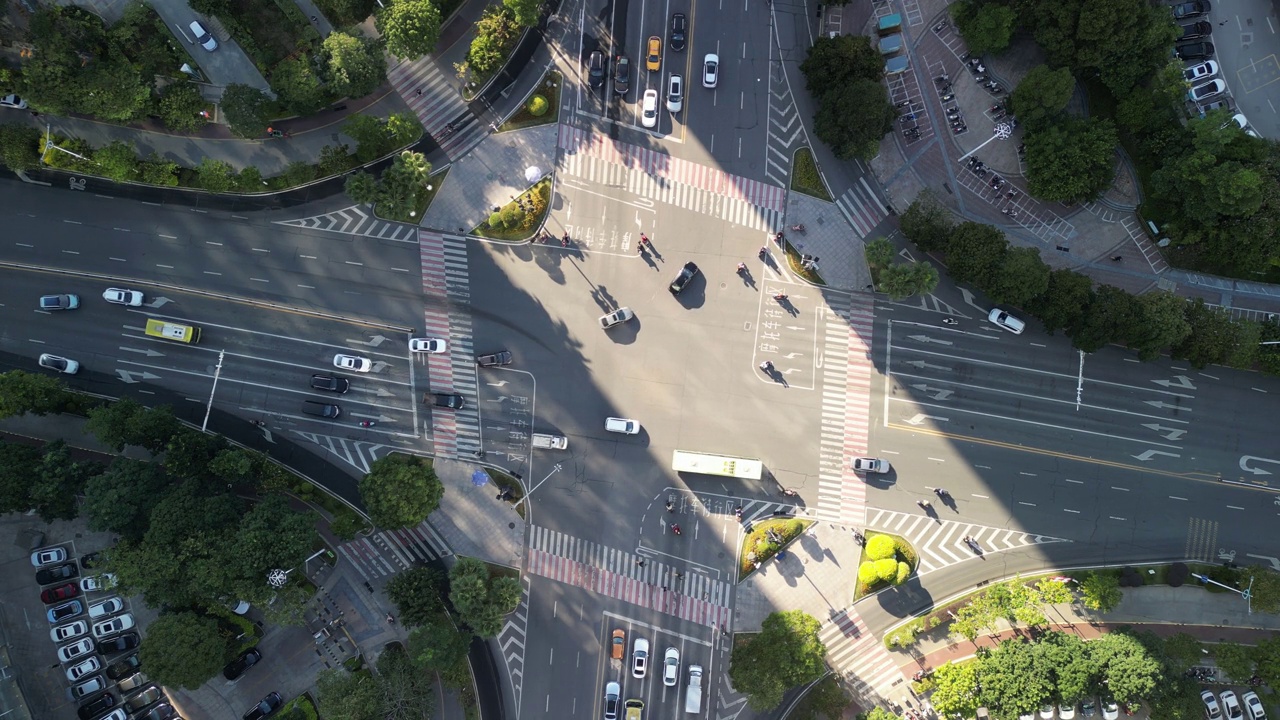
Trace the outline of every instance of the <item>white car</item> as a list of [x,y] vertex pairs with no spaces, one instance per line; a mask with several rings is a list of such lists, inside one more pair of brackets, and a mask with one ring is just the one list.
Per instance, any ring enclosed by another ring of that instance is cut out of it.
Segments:
[[43,548],[33,552],[30,557],[31,563],[33,567],[41,567],[66,561],[67,555],[65,549],[58,547],[50,547],[48,548]]
[[655,128],[657,123],[658,103],[658,92],[654,89],[647,89],[642,97],[641,120],[643,127],[650,128]]
[[611,417],[606,419],[605,427],[606,431],[625,434],[638,434],[641,425],[635,420]]
[[343,354],[336,354],[333,360],[334,367],[340,369],[363,373],[371,371],[372,363],[368,358]]
[[124,607],[123,602],[117,597],[111,597],[89,606],[89,617],[92,619],[104,618],[121,611]]
[[623,307],[611,313],[601,316],[599,320],[602,329],[608,329],[614,326],[631,320],[634,316],[633,311],[628,307]]
[[88,625],[83,621],[76,621],[65,624],[52,628],[50,632],[51,640],[55,643],[61,643],[78,637],[84,635],[88,632]]
[[1228,124],[1233,123],[1242,130],[1246,129],[1248,122],[1246,116],[1241,113],[1235,113],[1232,117]]
[[191,21],[189,27],[197,43],[207,51],[212,52],[218,48],[218,42],[205,29],[198,21]]
[[24,109],[28,107],[27,102],[14,94],[10,94],[0,98],[0,107],[6,107],[16,109]]
[[682,110],[683,82],[682,77],[677,74],[672,74],[669,78],[667,91],[666,106],[667,110],[672,113],[677,113]]
[[1212,77],[1218,74],[1219,70],[1218,64],[1211,59],[1185,69],[1184,72],[1184,78],[1188,83],[1192,83]]
[[1201,102],[1224,92],[1226,89],[1225,83],[1220,79],[1214,79],[1194,87],[1188,91],[1188,99],[1194,102]]
[[719,59],[717,54],[708,54],[704,56],[702,85],[706,88],[715,88],[718,82],[718,73]]
[[674,647],[670,647],[665,651],[663,671],[663,685],[673,687],[677,684],[679,677],[679,651]]
[[633,645],[632,670],[632,674],[634,678],[643,678],[647,671],[649,648],[649,643],[647,639],[641,638],[636,638]]
[[73,698],[77,700],[82,699],[101,691],[106,687],[101,675],[97,675],[71,688],[70,693]]
[[79,681],[83,678],[99,671],[102,667],[101,661],[96,655],[90,657],[76,665],[66,669],[65,674],[68,680],[74,683]]
[[447,348],[447,344],[444,339],[432,338],[414,338],[409,340],[409,348],[411,352],[420,353],[441,353],[445,352]]
[[144,293],[127,289],[113,288],[109,288],[103,292],[103,299],[109,303],[123,305],[131,307],[137,307],[142,305],[144,301]]
[[76,374],[81,367],[78,361],[47,353],[44,353],[39,356],[38,363],[40,367],[67,374]]
[[1227,720],[1243,720],[1243,713],[1240,704],[1234,691],[1226,690],[1220,693],[1220,697],[1224,714]]
[[604,720],[616,720],[618,713],[618,707],[620,703],[620,684],[616,682],[611,682],[606,683],[604,701]]
[[85,577],[80,580],[80,588],[85,593],[97,591],[103,591],[113,589],[118,583],[116,576],[110,573],[105,573],[107,574]]
[[1206,716],[1207,720],[1221,720],[1222,714],[1217,698],[1211,690],[1204,689],[1201,693],[1201,698],[1205,708]]
[[1256,692],[1252,691],[1248,691],[1241,696],[1245,708],[1249,716],[1250,720],[1267,720],[1267,716],[1264,708]]
[[134,619],[131,614],[127,613],[94,624],[92,628],[92,633],[95,638],[100,639],[129,630],[134,627]]
[[1002,310],[996,308],[991,310],[988,317],[990,322],[1014,334],[1022,334],[1025,328],[1025,323],[1020,319]]
[[60,662],[67,663],[77,658],[91,653],[94,649],[94,645],[93,641],[86,637],[59,648],[57,654]]
[[852,465],[855,472],[874,473],[881,474],[889,472],[890,468],[889,462],[883,459],[867,457],[858,457],[853,460]]

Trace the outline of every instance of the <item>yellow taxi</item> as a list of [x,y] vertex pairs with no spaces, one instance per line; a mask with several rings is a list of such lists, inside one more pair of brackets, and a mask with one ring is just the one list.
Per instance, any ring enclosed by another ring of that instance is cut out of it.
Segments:
[[647,41],[646,66],[649,71],[656,72],[660,70],[661,56],[661,39],[657,36],[650,36]]

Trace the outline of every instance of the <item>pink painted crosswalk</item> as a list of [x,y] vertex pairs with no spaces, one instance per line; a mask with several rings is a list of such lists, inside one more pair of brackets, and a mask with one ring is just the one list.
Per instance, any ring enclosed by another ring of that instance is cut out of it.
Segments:
[[389,80],[429,134],[436,138],[441,148],[451,160],[456,160],[487,135],[488,130],[485,124],[477,119],[460,96],[457,79],[442,72],[431,57],[423,57],[413,61],[403,61],[388,71]]
[[874,308],[873,298],[865,293],[848,296],[834,295],[829,299],[833,310],[825,324],[822,401],[823,407],[820,448],[819,498],[816,515],[820,519],[836,523],[860,526],[864,524],[866,509],[866,483],[852,469],[852,458],[866,454],[869,438],[870,406],[870,384],[874,369],[871,353],[873,338]]
[[461,451],[470,453],[480,449],[480,431],[476,395],[477,383],[471,343],[471,318],[466,310],[469,293],[466,247],[463,239],[419,229],[418,234],[424,294],[425,298],[423,337],[447,338],[450,352],[428,354],[426,364],[429,376],[426,383],[432,392],[463,394],[466,403],[461,410],[438,410],[425,403],[430,412],[435,455],[455,459]]
[[656,560],[646,560],[644,567],[635,563],[641,556],[586,541],[535,525],[532,529],[526,569],[528,573],[576,586],[632,604],[709,626],[729,623],[731,615],[728,605],[731,586],[700,573],[679,571]]
[[836,671],[840,673],[865,696],[887,697],[892,690],[903,682],[905,678],[894,659],[885,648],[881,640],[871,633],[854,608],[851,607],[838,613],[819,630],[819,638],[827,648],[826,662]]

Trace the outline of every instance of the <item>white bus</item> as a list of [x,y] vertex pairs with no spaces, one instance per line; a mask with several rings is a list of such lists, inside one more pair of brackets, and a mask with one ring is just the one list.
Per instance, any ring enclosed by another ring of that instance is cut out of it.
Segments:
[[688,452],[676,450],[673,454],[672,468],[676,471],[757,480],[762,477],[763,463],[758,460]]

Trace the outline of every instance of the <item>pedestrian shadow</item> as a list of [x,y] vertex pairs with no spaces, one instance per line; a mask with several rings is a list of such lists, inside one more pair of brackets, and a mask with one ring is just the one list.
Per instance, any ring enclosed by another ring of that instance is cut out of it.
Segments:
[[660,272],[660,269],[652,256],[644,250],[643,245],[639,252],[639,256],[643,259],[646,265]]
[[751,275],[750,270],[745,270],[738,273],[743,283],[743,285],[752,289],[756,289],[756,283],[753,276]]

